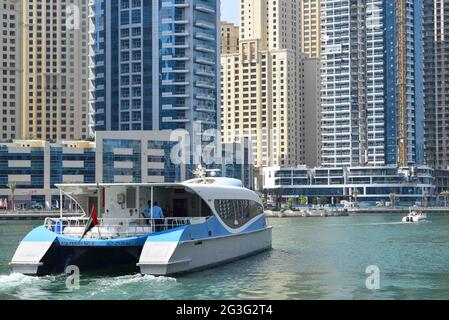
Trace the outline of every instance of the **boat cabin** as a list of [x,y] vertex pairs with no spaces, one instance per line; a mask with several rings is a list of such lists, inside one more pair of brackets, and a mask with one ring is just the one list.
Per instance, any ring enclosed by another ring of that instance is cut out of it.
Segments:
[[[110,238],[146,234],[156,231],[166,230],[186,224],[202,223],[213,214],[212,210],[202,198],[192,189],[180,184],[101,184],[97,185],[89,184],[83,185],[58,185],[61,194],[71,199],[81,209],[85,216],[82,218],[66,219],[62,233],[73,236],[81,235],[94,209],[99,223],[98,236],[102,238]],[[163,210],[164,219],[150,219],[144,215],[145,208],[150,212],[156,203]],[[51,218],[48,223],[52,224]]]

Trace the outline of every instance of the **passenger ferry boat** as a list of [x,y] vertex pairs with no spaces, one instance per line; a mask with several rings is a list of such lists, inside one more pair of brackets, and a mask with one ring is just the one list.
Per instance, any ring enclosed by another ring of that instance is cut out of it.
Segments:
[[[239,180],[224,178],[207,177],[174,184],[83,184],[57,185],[61,193],[76,202],[84,213],[84,217],[74,218],[62,217],[57,219],[47,218],[43,225],[31,231],[20,243],[10,264],[13,272],[39,276],[64,273],[67,266],[74,265],[82,271],[115,267],[119,265],[133,265],[141,274],[160,275],[171,275],[194,271],[217,265],[271,249],[272,241],[272,228],[268,225],[259,196],[254,192],[244,188]],[[163,220],[147,218],[142,214],[148,201],[157,202],[165,212]]]

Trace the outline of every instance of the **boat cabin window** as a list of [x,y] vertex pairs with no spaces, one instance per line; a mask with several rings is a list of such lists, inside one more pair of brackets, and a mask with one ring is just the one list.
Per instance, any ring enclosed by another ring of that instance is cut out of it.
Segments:
[[162,208],[165,218],[204,217],[212,216],[212,210],[202,198],[188,188],[178,187],[166,187],[158,186],[153,188],[153,197],[151,194],[151,187],[140,187],[139,193],[140,195],[140,210],[143,211],[148,206],[148,202],[153,198],[153,203],[156,202]]
[[232,228],[237,228],[241,227],[255,217],[263,213],[263,206],[256,201],[248,200],[231,200],[228,199],[224,200],[215,200],[215,208],[220,217],[226,225]]

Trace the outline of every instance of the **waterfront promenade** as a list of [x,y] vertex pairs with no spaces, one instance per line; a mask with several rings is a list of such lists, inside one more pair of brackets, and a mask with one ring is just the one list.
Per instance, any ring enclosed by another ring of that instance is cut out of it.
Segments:
[[[401,214],[405,215],[409,213],[410,209],[407,207],[370,207],[366,208],[352,208],[338,209],[336,210],[332,208],[307,208],[294,211],[290,210],[278,211],[266,210],[265,213],[268,217],[320,217],[343,216],[362,214]],[[419,210],[429,214],[449,214],[449,207],[414,207],[413,210]]]

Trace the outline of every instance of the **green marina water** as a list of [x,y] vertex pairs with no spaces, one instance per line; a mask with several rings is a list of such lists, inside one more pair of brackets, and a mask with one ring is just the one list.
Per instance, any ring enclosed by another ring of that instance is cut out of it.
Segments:
[[[82,274],[78,291],[66,289],[66,275],[37,278],[10,273],[8,264],[19,242],[39,222],[0,222],[0,299],[219,299],[449,299],[449,216],[430,216],[427,222],[416,224],[400,224],[401,215],[364,215],[336,218],[297,218],[269,219],[273,228],[273,250],[230,264],[177,278],[145,276],[137,274]],[[380,290],[369,290],[366,286],[367,276],[366,267],[376,265],[380,271]]]

